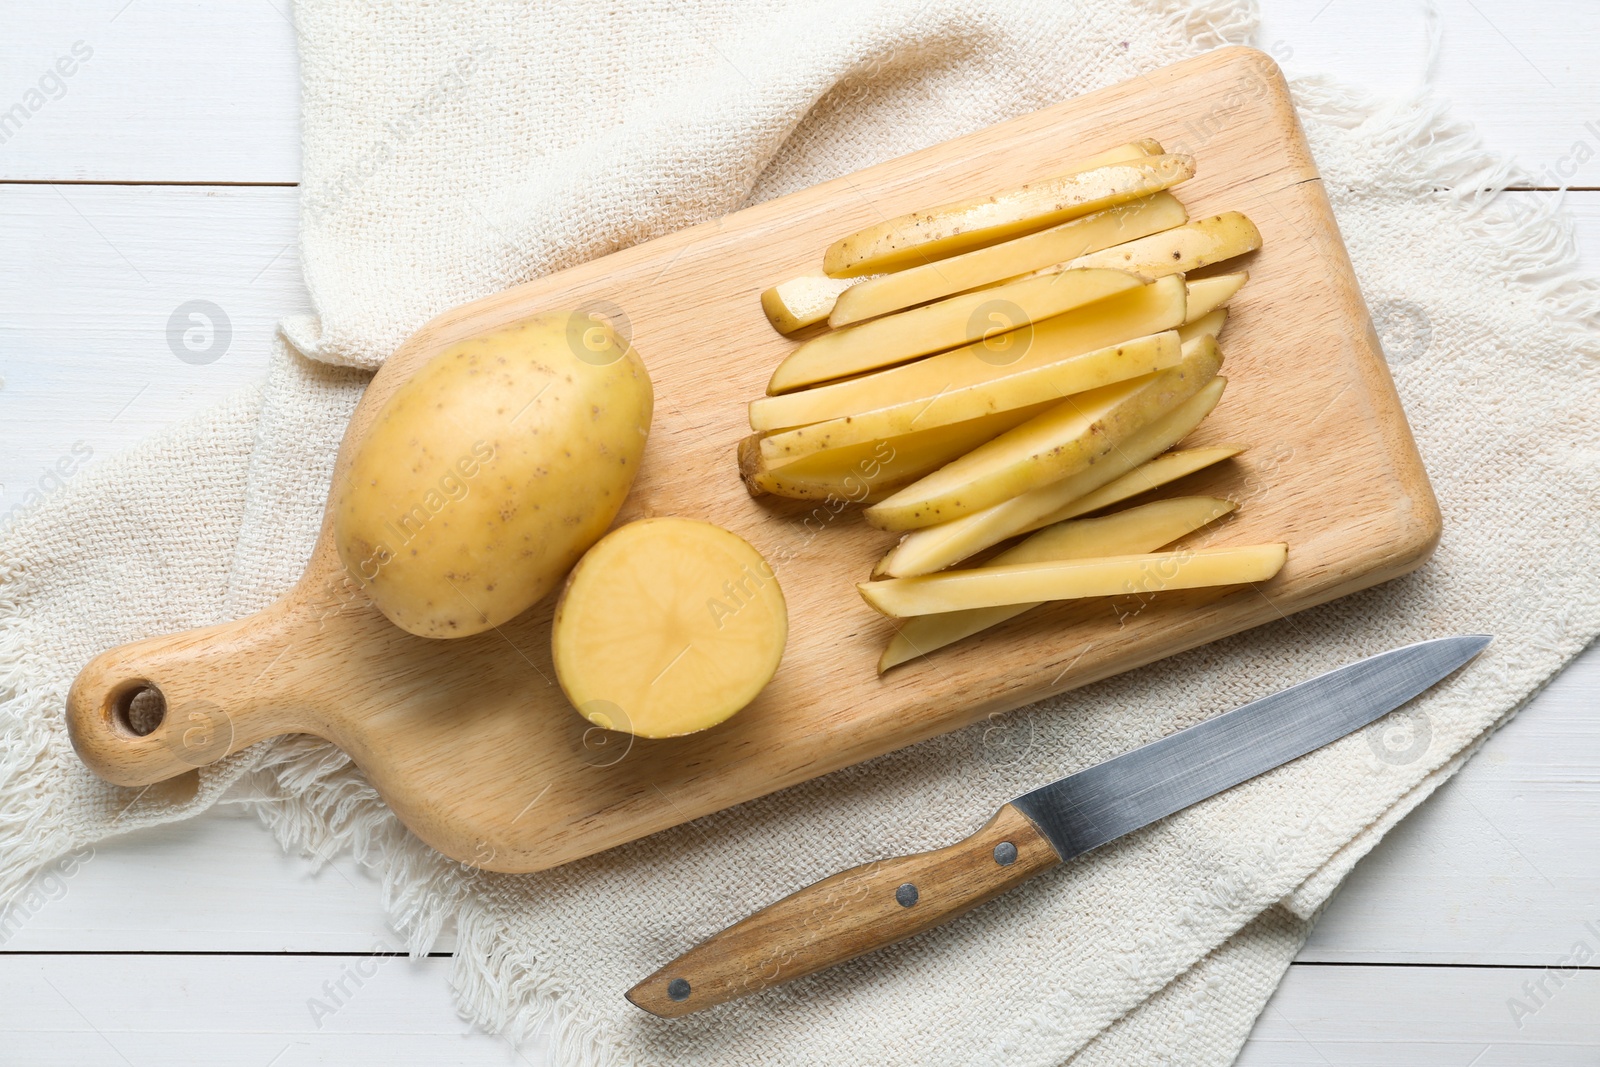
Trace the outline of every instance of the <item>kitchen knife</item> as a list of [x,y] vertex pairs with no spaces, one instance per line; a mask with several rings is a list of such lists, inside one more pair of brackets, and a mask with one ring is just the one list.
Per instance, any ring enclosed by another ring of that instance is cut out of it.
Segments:
[[1492,638],[1470,635],[1421,642],[1363,659],[1198,724],[1017,797],[972,836],[940,850],[872,862],[832,876],[800,890],[716,934],[646,978],[625,995],[634,1005],[661,1017],[678,1017],[816,972],[946,922],[1037,874],[1321,747],[1393,711],[1475,657]]

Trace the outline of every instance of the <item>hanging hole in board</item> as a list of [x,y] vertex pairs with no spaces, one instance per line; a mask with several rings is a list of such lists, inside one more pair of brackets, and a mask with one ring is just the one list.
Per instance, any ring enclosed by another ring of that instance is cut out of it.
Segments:
[[114,696],[111,702],[111,721],[119,732],[128,737],[145,737],[159,728],[166,716],[166,701],[160,690],[149,682],[141,681],[126,686]]

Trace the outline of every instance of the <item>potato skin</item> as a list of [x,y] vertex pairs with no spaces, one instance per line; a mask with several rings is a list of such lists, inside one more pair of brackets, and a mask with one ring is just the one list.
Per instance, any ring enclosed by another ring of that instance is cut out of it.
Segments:
[[452,345],[431,359],[394,392],[379,411],[334,493],[335,543],[347,571],[389,620],[410,633],[431,638],[465,637],[513,619],[549,593],[612,522],[625,499],[646,444],[653,408],[653,388],[643,363],[604,323],[583,313],[550,313]]

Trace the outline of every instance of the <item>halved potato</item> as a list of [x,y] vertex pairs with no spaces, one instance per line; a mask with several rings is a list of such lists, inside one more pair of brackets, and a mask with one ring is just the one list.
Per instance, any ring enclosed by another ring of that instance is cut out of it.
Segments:
[[824,254],[823,269],[832,277],[849,277],[916,266],[1027,233],[1101,209],[1161,191],[1192,177],[1196,168],[1193,157],[1185,155],[1160,155],[1135,158],[1048,178],[996,194],[948,204],[903,215],[869,227],[836,241]]
[[1005,336],[1027,325],[1145,284],[1145,278],[1124,271],[1071,271],[1063,270],[952,298],[828,333],[804,343],[783,360],[772,376],[766,392],[773,395],[903,362],[985,338],[993,349],[1015,341]]
[[[1236,509],[1234,502],[1215,497],[1181,497],[1151,502],[1099,518],[1079,519],[1050,526],[989,561],[990,566],[1097,557],[1154,551]],[[1022,614],[1037,605],[1030,603],[940,613],[909,618],[891,639],[879,662],[879,673]]]
[[867,521],[883,529],[904,530],[934,525],[977,512],[1052,482],[1063,480],[1090,467],[1143,427],[1190,398],[1217,374],[1222,358],[1214,340],[1205,337],[1194,342],[1195,350],[1169,369],[1074,396],[867,509]]
[[955,294],[1001,282],[1185,223],[1188,213],[1171,193],[1161,192],[1030,234],[974,251],[865,280],[839,293],[828,322],[837,328]]
[[836,297],[864,279],[834,279],[819,271],[796,277],[765,290],[760,297],[763,310],[772,326],[780,333],[789,334],[827,319],[835,305]]
[[955,389],[1054,360],[1082,354],[1139,337],[1175,328],[1186,319],[1186,289],[1180,276],[1170,276],[1032,325],[1031,342],[998,354],[983,341],[898,366],[835,383],[754,400],[748,406],[752,429],[774,431],[821,422]]
[[555,612],[551,646],[558,681],[573,706],[594,725],[646,737],[671,737],[702,730],[721,722],[751,702],[777,671],[787,637],[786,604],[773,570],[753,547],[732,533],[708,523],[679,518],[651,518],[621,526],[595,544],[572,571]]
[[977,568],[924,576],[858,583],[858,589],[871,607],[890,617],[918,616],[942,612],[1101,596],[1148,595],[1163,591],[1262,582],[1276,575],[1286,560],[1287,543],[1277,542],[1259,545],[1134,554],[1092,559],[1037,562]]
[[1176,331],[1181,343],[1187,344],[1203,337],[1217,338],[1226,322],[1228,314],[1226,308],[1220,308],[1183,325]]
[[1227,212],[1080,257],[1065,266],[1116,268],[1156,277],[1192,271],[1261,248],[1261,236],[1254,224],[1240,212]]
[[1226,304],[1248,280],[1248,272],[1236,272],[1203,279],[1186,279],[1187,301],[1187,321],[1193,321]]
[[763,462],[774,470],[821,451],[899,436],[920,430],[967,421],[991,413],[1035,405],[1045,398],[1059,399],[1148,374],[1176,365],[1182,355],[1178,332],[1167,331],[1090,352],[996,376],[964,387],[942,389],[938,392],[868,411],[792,429],[762,439],[760,445]]
[[851,502],[873,502],[927,474],[994,437],[1039,414],[1055,402],[1051,401],[1019,409],[999,412],[962,423],[928,429],[887,440],[875,441],[821,452],[773,471],[762,462],[759,434],[744,438],[739,445],[741,475],[752,497],[767,494],[800,499],[833,499]]
[[1218,376],[1204,386],[1196,395],[1130,437],[1095,464],[1080,473],[955,520],[909,532],[877,565],[873,576],[911,577],[940,571],[1006,539],[1058,520],[1081,498],[1124,477],[1181,440],[1212,411],[1226,386],[1226,379]]

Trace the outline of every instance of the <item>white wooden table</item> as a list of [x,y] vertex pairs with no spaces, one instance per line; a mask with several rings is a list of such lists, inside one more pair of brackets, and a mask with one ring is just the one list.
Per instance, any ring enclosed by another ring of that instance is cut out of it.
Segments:
[[[44,102],[0,144],[0,511],[51,485],[45,472],[80,444],[96,463],[261,375],[274,321],[308,306],[296,262],[297,68],[287,0],[0,0],[0,112],[44,81]],[[0,927],[0,1063],[10,1064],[542,1064],[547,1051],[474,1031],[454,1014],[446,984],[450,938],[428,960],[395,959],[375,881],[343,857],[323,866],[283,854],[253,818],[223,809],[186,824],[133,834],[100,847],[37,908]],[[1331,907],[1258,1025],[1241,1062],[1253,1066],[1301,1064],[1600,1065],[1600,651],[1591,649],[1366,860]],[[1445,39],[1437,84],[1498,149],[1517,155],[1537,178],[1525,198],[1566,183],[1589,268],[1600,274],[1600,8],[1596,0],[1439,0]],[[1264,0],[1264,43],[1292,73],[1324,72],[1383,93],[1407,89],[1420,79],[1426,41],[1420,5],[1400,0]],[[223,307],[234,331],[225,356],[202,367],[177,360],[166,339],[169,314],[196,298]],[[332,1017],[315,1018],[308,1003],[331,984],[349,991]],[[1548,972],[1583,942],[1594,957],[1564,978]],[[45,77],[81,41],[71,77]],[[1538,1009],[1514,1020],[1512,998]]]

